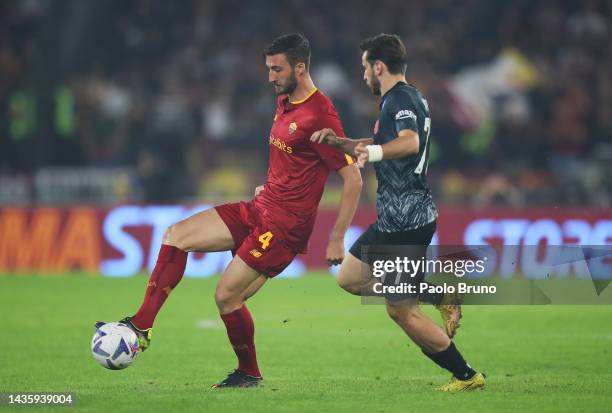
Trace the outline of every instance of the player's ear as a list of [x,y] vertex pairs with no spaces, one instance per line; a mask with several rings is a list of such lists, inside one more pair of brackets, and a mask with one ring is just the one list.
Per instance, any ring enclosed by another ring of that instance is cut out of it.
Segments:
[[297,76],[301,76],[302,75],[306,72],[306,68],[305,63],[301,62],[295,65],[295,72]]
[[384,64],[382,61],[378,60],[374,63],[374,73],[378,76],[380,76],[382,74],[384,66]]

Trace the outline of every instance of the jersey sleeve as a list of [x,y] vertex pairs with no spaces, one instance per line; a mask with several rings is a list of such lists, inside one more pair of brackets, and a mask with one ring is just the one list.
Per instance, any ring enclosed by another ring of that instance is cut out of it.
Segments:
[[394,123],[396,134],[398,134],[402,130],[408,129],[418,133],[417,115],[418,111],[413,102],[408,95],[402,94],[396,94],[390,99],[389,103],[385,108],[388,114]]
[[[351,156],[346,154],[342,151],[326,144],[317,143],[313,143],[309,141],[312,148],[320,157],[330,170],[338,170],[346,166],[354,163],[355,159]],[[339,116],[335,110],[331,110],[319,117],[319,121],[314,131],[326,128],[330,128],[337,134],[335,135],[344,137],[345,135]]]

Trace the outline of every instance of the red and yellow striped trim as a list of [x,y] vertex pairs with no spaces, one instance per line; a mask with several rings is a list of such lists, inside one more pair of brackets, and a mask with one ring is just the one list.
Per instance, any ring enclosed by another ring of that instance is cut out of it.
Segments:
[[297,101],[289,102],[294,105],[300,104],[304,102],[310,98],[318,89],[315,87],[304,99]]

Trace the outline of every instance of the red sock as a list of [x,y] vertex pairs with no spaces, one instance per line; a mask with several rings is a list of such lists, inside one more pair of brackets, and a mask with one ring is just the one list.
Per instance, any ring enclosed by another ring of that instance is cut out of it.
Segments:
[[245,303],[241,308],[230,313],[220,315],[226,327],[228,336],[239,362],[238,369],[252,376],[261,377],[257,362],[254,340],[254,322]]
[[186,267],[187,253],[173,246],[162,244],[155,267],[150,277],[143,303],[138,311],[132,320],[133,324],[140,329],[147,329],[152,327],[156,316],[169,294],[176,286],[183,276]]

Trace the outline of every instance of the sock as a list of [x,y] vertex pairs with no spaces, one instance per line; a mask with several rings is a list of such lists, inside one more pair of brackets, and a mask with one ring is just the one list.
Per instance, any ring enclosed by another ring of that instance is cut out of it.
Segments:
[[229,340],[232,345],[239,362],[238,369],[249,375],[257,377],[261,376],[257,363],[254,339],[254,322],[245,303],[241,308],[230,313],[220,315],[226,327]]
[[156,316],[162,306],[170,293],[176,286],[182,278],[186,267],[187,253],[173,246],[162,244],[155,267],[150,277],[145,295],[144,300],[140,308],[131,321],[138,329],[147,329],[152,327]]
[[[428,303],[434,305],[438,305],[442,303],[444,295],[443,293],[431,293],[426,291],[424,292],[419,294],[419,299],[421,302]],[[431,285],[432,284],[427,283],[425,281],[421,282],[426,284]]]
[[423,350],[423,353],[438,365],[443,368],[453,373],[454,377],[460,380],[467,380],[473,377],[477,373],[469,366],[455,346],[452,340],[450,346],[445,350],[441,352],[433,354],[429,354]]

